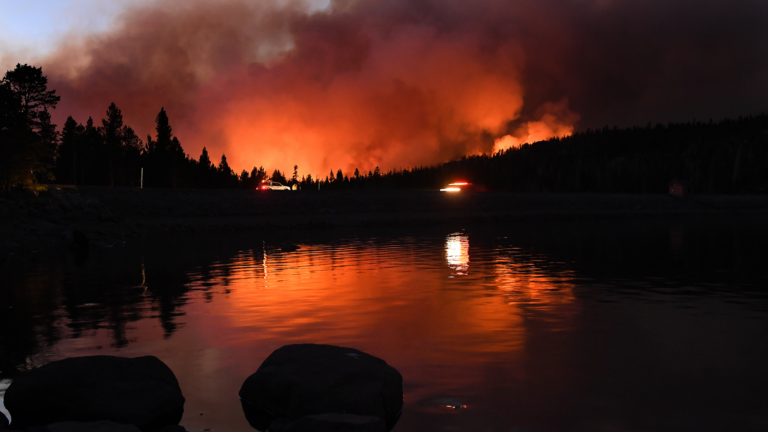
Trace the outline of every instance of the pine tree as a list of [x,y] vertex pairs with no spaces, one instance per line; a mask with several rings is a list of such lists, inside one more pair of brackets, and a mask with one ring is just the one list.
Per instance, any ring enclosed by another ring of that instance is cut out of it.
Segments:
[[222,157],[218,167],[217,173],[218,177],[217,186],[219,188],[228,188],[232,187],[237,184],[237,176],[229,165],[225,154],[222,154]]
[[208,153],[206,147],[203,147],[201,155],[199,159],[199,164],[201,168],[206,169],[206,170],[211,168],[212,167],[212,163],[211,161]]
[[233,173],[232,169],[229,167],[226,156],[225,154],[222,154],[222,157],[218,167],[219,172],[228,176],[232,175]]
[[123,162],[123,170],[121,174],[121,180],[123,184],[132,187],[139,184],[141,172],[141,152],[144,146],[141,140],[130,126],[124,126],[121,133],[123,142],[122,152]]
[[150,186],[175,187],[182,184],[184,169],[187,163],[187,158],[179,141],[173,135],[168,116],[162,107],[155,120],[156,124],[156,141],[148,139],[147,150],[144,155],[148,172],[144,172]]
[[34,178],[31,174],[30,167],[34,165],[37,157],[36,146],[36,136],[30,127],[22,109],[21,99],[7,84],[0,82],[0,179],[3,191],[8,195],[12,186],[20,184],[31,184]]
[[210,158],[206,146],[202,150],[197,167],[196,184],[199,187],[209,188],[215,186],[216,168],[213,164]]
[[162,107],[156,118],[156,147],[158,151],[165,152],[169,150],[172,144],[172,131],[167,114]]
[[122,160],[122,156],[123,138],[122,134],[123,130],[123,119],[121,111],[113,102],[108,108],[106,112],[107,118],[102,119],[102,123],[105,148],[106,165],[110,186],[114,186],[117,167]]
[[51,123],[51,118],[48,109],[54,109],[61,97],[55,95],[55,90],[47,90],[47,78],[42,73],[42,69],[31,66],[17,64],[15,69],[7,72],[0,82],[0,152],[0,181],[5,191],[10,192],[11,185],[23,185],[31,188],[35,183],[49,180],[53,178],[51,171],[54,165],[57,138],[56,125]]
[[33,130],[39,131],[42,126],[42,113],[49,109],[55,109],[56,105],[60,101],[60,97],[55,94],[55,90],[47,90],[47,83],[48,81],[46,76],[42,75],[42,68],[36,68],[32,66],[17,64],[15,69],[6,73],[2,81],[5,84],[9,86],[10,90],[20,98],[21,107],[24,114]]
[[[180,143],[177,137],[172,137],[171,144],[169,150],[169,158],[171,170],[172,182],[172,187],[176,188],[177,184],[181,181],[184,163],[186,158],[186,156]],[[170,131],[170,126],[167,127]]]
[[81,172],[81,180],[80,184],[103,184],[103,178],[100,164],[103,159],[103,136],[97,127],[95,127],[93,119],[89,117],[86,123],[85,129],[83,133],[83,143],[81,152],[84,156],[84,160],[82,164],[83,168]]
[[78,131],[78,124],[70,115],[65,122],[61,135],[60,142],[57,151],[56,167],[54,173],[58,183],[67,184],[77,184],[76,175],[78,153],[77,145],[79,140]]
[[272,174],[270,178],[270,180],[278,182],[284,185],[288,183],[286,178],[285,177],[281,172],[279,169],[275,169]]

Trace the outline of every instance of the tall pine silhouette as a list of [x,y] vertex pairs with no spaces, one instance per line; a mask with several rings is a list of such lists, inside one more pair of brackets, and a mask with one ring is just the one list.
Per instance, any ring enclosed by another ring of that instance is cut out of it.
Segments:
[[52,170],[55,159],[55,151],[58,135],[48,110],[55,108],[60,99],[53,90],[47,90],[47,77],[42,74],[42,69],[27,65],[17,64],[15,70],[7,71],[0,83],[0,182],[4,191],[8,194],[12,186],[19,185],[31,187],[40,182],[52,180]]

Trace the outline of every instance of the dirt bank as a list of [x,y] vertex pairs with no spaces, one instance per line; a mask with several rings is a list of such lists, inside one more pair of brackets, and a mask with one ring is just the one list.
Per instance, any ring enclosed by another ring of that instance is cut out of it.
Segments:
[[430,191],[339,192],[330,191],[264,192],[245,190],[189,190],[82,187],[77,189],[55,188],[40,194],[26,193],[0,199],[0,256],[66,248],[71,243],[72,230],[82,230],[91,240],[92,247],[104,247],[124,241],[127,237],[163,232],[178,232],[252,230],[272,230],[303,228],[433,224],[454,222],[481,223],[550,219],[637,217],[695,214],[768,214],[768,196],[702,196],[672,197],[665,195],[547,194],[526,195],[503,193],[448,194]]

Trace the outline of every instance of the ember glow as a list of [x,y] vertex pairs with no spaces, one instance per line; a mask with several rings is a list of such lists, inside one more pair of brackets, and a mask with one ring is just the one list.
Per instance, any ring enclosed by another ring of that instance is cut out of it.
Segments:
[[[108,30],[78,36],[75,30],[44,58],[17,58],[41,66],[62,99],[53,116],[60,126],[69,114],[83,124],[90,115],[98,121],[111,101],[121,108],[126,121],[143,137],[154,132],[154,119],[161,106],[168,112],[175,134],[191,157],[198,157],[204,145],[216,160],[223,152],[237,171],[255,166],[283,169],[298,165],[301,175],[325,176],[331,169],[370,171],[434,164],[470,154],[490,153],[549,138],[569,135],[578,127],[653,121],[688,120],[693,116],[733,115],[733,106],[740,100],[738,115],[763,104],[768,91],[761,79],[768,67],[756,61],[766,46],[765,32],[751,31],[767,13],[757,4],[716,2],[704,12],[694,13],[685,1],[634,4],[606,1],[569,2],[565,0],[521,1],[482,0],[478,2],[371,0],[333,1],[327,4],[305,1],[185,0],[146,0],[125,8]],[[741,22],[745,32],[714,37],[712,21]],[[745,75],[737,80],[721,75],[735,71]],[[727,71],[711,66],[715,64],[729,65]],[[727,88],[713,83],[733,83]]]

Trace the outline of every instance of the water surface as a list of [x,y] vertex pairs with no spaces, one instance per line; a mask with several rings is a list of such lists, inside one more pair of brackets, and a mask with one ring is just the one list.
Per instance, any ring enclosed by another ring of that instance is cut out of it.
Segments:
[[[739,218],[548,222],[481,227],[454,226],[359,232],[343,231],[196,235],[137,240],[94,252],[85,260],[68,255],[6,260],[2,265],[0,352],[2,379],[57,359],[82,355],[157,356],[174,370],[187,400],[182,424],[190,431],[250,431],[236,395],[240,385],[274,349],[289,343],[323,343],[354,347],[382,358],[400,371],[404,379],[404,414],[394,431],[454,430],[503,431],[767,430],[768,426],[768,279],[765,274],[767,230],[760,221]],[[282,240],[301,244],[301,250],[287,253],[280,250]]]

